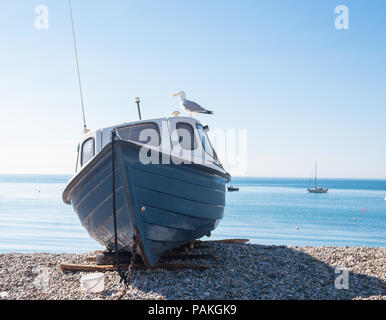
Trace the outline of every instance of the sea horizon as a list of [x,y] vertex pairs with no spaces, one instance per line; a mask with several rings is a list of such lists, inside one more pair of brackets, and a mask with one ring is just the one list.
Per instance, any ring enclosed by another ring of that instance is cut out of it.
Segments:
[[[238,178],[247,179],[314,179],[314,177],[302,176],[263,176],[243,175],[233,176],[231,175],[232,179],[240,179]],[[0,173],[0,177],[13,176],[53,176],[70,178],[76,174],[73,173]],[[321,180],[365,180],[386,181],[386,177],[379,178],[367,177],[331,177],[328,176],[324,177],[318,177],[318,181]],[[232,182],[229,183],[232,184]]]
[[[306,189],[313,182],[313,178],[245,177],[234,177],[231,183],[240,188],[240,192],[227,192],[226,198],[225,216],[210,238],[205,237],[203,240],[231,238],[248,238],[251,243],[265,245],[308,246],[351,246],[386,247],[386,203],[383,199],[386,195],[386,180],[380,179],[324,178],[318,179],[318,185],[330,188],[328,194],[322,195],[309,194]],[[65,205],[62,200],[62,193],[71,175],[61,174],[0,174],[0,253],[15,252],[34,252],[73,253],[88,252],[104,248],[88,236],[71,206]]]

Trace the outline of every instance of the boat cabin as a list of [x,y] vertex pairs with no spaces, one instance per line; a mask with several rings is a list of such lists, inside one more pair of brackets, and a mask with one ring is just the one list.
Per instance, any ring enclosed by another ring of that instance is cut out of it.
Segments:
[[112,135],[112,130],[116,130],[117,139],[129,141],[139,145],[146,145],[147,148],[169,155],[178,155],[185,160],[189,160],[195,163],[205,158],[205,165],[226,173],[207,135],[208,127],[203,125],[197,120],[191,117],[172,117],[168,118],[164,118],[136,121],[106,128],[99,129],[86,134],[78,146],[78,150],[76,168],[76,173],[80,172],[104,147],[111,143]]

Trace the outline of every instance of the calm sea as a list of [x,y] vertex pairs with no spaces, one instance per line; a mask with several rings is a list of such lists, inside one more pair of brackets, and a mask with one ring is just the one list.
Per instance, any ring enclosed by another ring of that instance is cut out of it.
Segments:
[[[330,188],[328,194],[310,194],[305,190],[309,183],[309,179],[255,178],[234,178],[232,183],[240,188],[239,192],[227,193],[226,215],[220,225],[213,233],[212,238],[249,238],[253,243],[266,244],[308,246],[332,245],[337,246],[377,246],[386,247],[386,180],[319,179],[319,184]],[[54,175],[0,175],[0,252],[82,252],[86,252],[102,248],[98,243],[90,239],[71,207],[62,203],[61,194],[70,176]]]

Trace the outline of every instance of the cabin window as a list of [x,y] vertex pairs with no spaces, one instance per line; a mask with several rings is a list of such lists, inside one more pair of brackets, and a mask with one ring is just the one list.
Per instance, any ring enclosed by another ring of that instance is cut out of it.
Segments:
[[180,146],[184,149],[187,150],[195,150],[196,148],[196,142],[194,136],[194,132],[193,128],[190,124],[181,122],[180,122],[176,124],[176,127]]
[[158,126],[154,123],[140,123],[142,124],[137,124],[119,128],[117,130],[120,138],[124,140],[137,142],[157,147],[159,146],[161,141]]
[[85,140],[82,145],[81,158],[81,164],[82,166],[88,162],[95,154],[95,143],[94,138],[90,138],[86,140]]
[[211,157],[215,159],[217,158],[214,150],[204,129],[202,125],[200,124],[196,124],[202,143],[204,149]]

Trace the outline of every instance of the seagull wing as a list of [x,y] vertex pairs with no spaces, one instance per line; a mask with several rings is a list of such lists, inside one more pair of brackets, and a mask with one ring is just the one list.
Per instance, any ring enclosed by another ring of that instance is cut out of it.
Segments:
[[193,113],[198,113],[213,114],[213,112],[206,109],[202,107],[198,104],[192,101],[188,100],[184,100],[182,104],[184,107],[186,111]]

